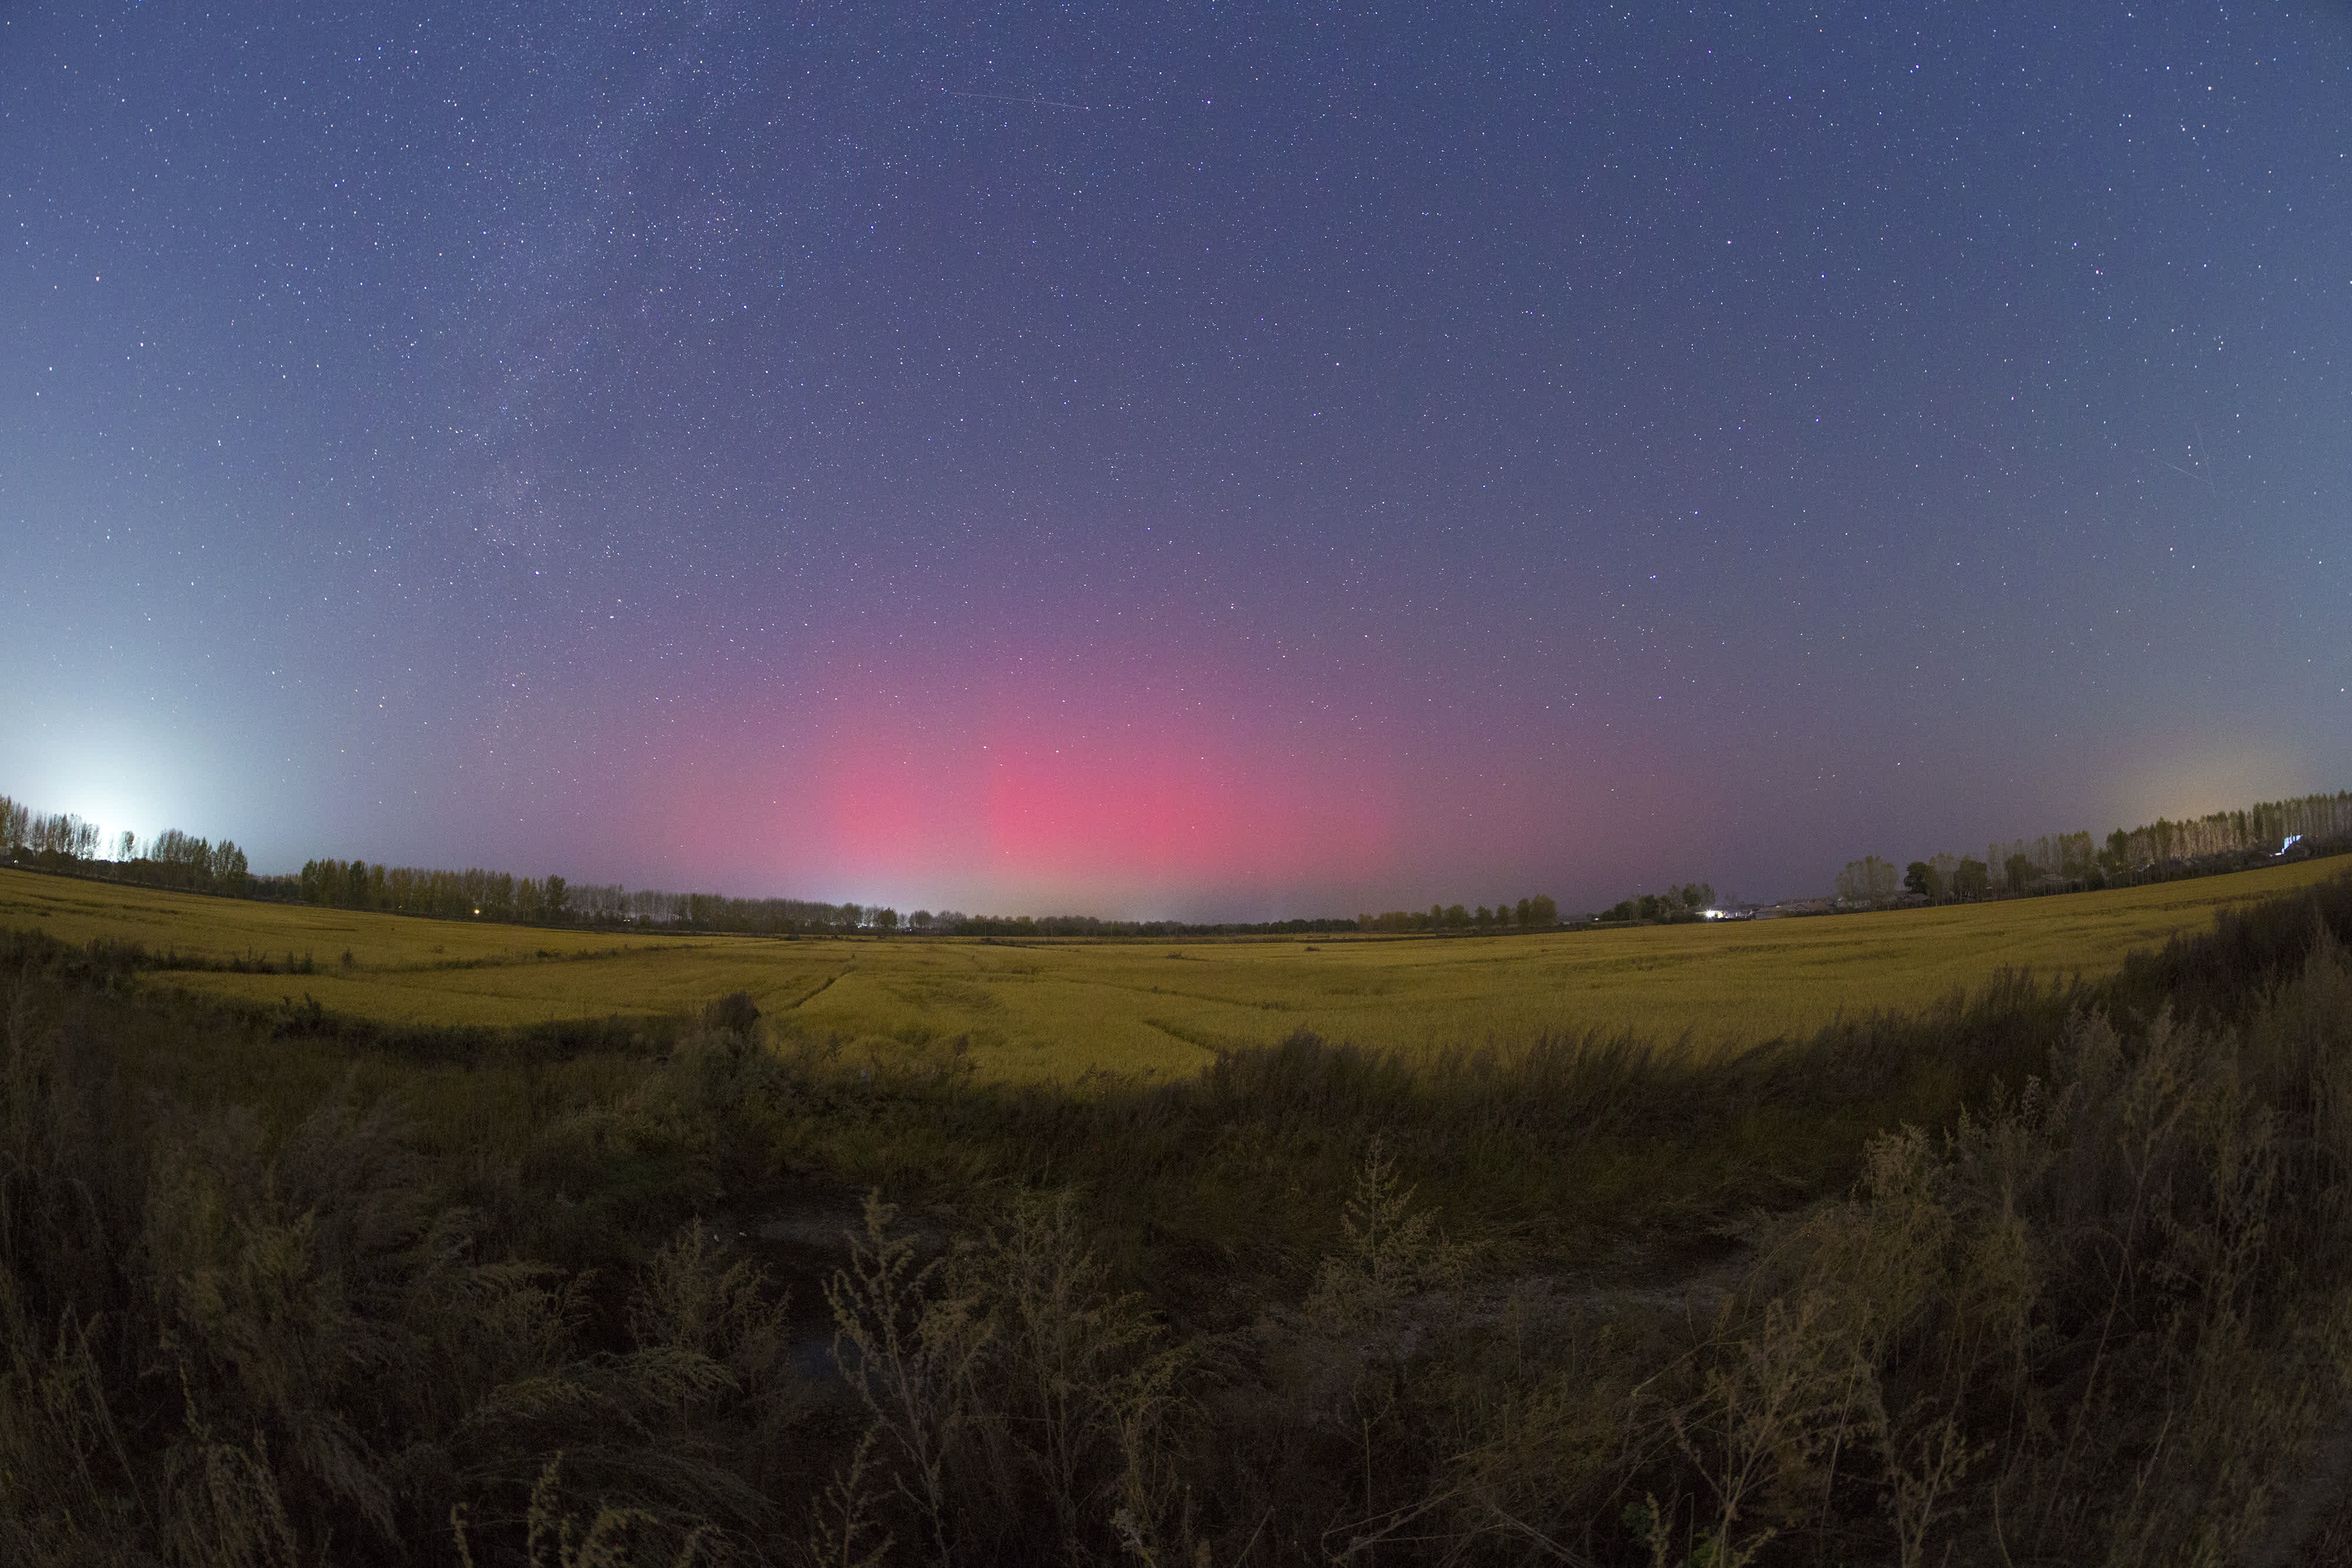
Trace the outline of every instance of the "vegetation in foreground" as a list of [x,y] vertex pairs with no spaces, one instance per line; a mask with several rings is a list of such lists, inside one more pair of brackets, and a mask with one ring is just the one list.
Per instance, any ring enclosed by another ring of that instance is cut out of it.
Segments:
[[2007,967],[2104,977],[2132,950],[2210,924],[2214,910],[2324,879],[2327,863],[2311,863],[2093,894],[1843,918],[1517,936],[1492,942],[1410,937],[1139,944],[860,938],[775,941],[728,936],[645,937],[500,926],[223,900],[0,870],[0,926],[38,926],[67,939],[136,942],[159,983],[301,1013],[313,1002],[335,1013],[407,1026],[545,1025],[556,1020],[679,1015],[739,988],[750,993],[777,1039],[839,1040],[845,1052],[898,1071],[950,1057],[984,1081],[1076,1082],[1097,1075],[1190,1076],[1223,1051],[1274,1044],[1302,1029],[1362,1046],[1421,1053],[1482,1045],[1514,1052],[1549,1037],[1629,1031],[1710,1051],[1985,985]]
[[1876,1017],[1708,1061],[1605,1038],[1410,1058],[1313,1040],[1224,1053],[1195,1081],[1093,1093],[976,1084],[948,1064],[861,1062],[834,1040],[771,1040],[748,997],[688,1018],[466,1032],[248,1013],[141,988],[120,954],[19,935],[0,953],[0,1557],[33,1563],[1583,1563],[2278,1562],[2342,1529],[2302,1478],[2305,1455],[2343,1448],[2352,1332],[2352,882],[2340,880],[2221,918],[2094,988],[2011,978],[1925,1015]]

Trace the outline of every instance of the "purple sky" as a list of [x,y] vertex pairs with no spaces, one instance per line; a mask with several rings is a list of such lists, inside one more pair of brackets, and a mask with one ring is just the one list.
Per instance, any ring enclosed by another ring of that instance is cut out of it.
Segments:
[[265,870],[326,854],[669,886],[988,910],[1258,917],[1553,894],[1572,910],[1692,877],[1753,897],[1819,891],[1849,857],[1913,855],[2352,785],[2352,14],[2333,6],[1833,5],[1770,9],[729,6],[555,16],[541,5],[262,6],[227,16],[157,1],[0,12],[0,791],[123,827],[234,836]]

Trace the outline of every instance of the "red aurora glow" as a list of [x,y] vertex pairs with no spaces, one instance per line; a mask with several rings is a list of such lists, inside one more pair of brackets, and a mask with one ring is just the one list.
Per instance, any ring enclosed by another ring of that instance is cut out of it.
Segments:
[[1039,898],[1150,905],[1217,888],[1281,889],[1344,882],[1391,858],[1394,839],[1393,768],[1363,755],[1369,748],[1344,735],[1317,735],[1212,708],[1180,694],[1133,691],[1097,679],[1012,683],[972,695],[870,707],[841,722],[825,742],[809,843],[845,879],[866,886],[960,886],[1022,904]]

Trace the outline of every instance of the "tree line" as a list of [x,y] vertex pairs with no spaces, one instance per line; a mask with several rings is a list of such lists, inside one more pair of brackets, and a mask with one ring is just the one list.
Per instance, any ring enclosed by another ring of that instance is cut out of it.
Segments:
[[918,911],[908,921],[909,929],[929,934],[1009,938],[1039,937],[1167,938],[1215,936],[1332,934],[1358,930],[1359,919],[1336,917],[1297,918],[1268,922],[1210,922],[1107,920],[1092,915],[1065,915],[1040,916],[973,915],[953,911]]
[[[755,898],[573,883],[560,875],[524,876],[477,867],[459,870],[388,865],[362,858],[311,858],[295,873],[254,874],[240,847],[170,829],[143,841],[127,831],[109,844],[98,826],[68,812],[45,816],[0,795],[0,854],[86,875],[278,902],[456,919],[613,928],[654,925],[688,931],[781,936],[914,934],[1018,939],[1049,937],[1155,938],[1331,934],[1351,931],[1549,929],[1559,922],[1556,901],[1541,894],[1469,911],[1457,904],[1417,912],[1256,922],[1120,921],[1080,915],[987,915],[950,909],[901,912],[895,907],[779,897]],[[102,845],[116,852],[112,862],[97,859]]]
[[736,898],[720,894],[626,888],[620,884],[576,884],[557,874],[531,878],[476,867],[456,870],[384,865],[356,859],[322,858],[307,862],[296,876],[272,879],[274,894],[306,904],[456,919],[608,927],[655,923],[704,931],[762,935],[896,930],[901,923],[896,909],[785,898]]
[[1623,900],[1593,917],[1595,921],[1641,924],[1685,923],[1702,920],[1704,911],[1716,906],[1717,895],[1711,883],[1694,882],[1670,887],[1663,894],[1643,894]]
[[46,862],[85,860],[96,855],[100,836],[99,826],[72,813],[42,814],[32,811],[26,805],[0,795],[0,848],[12,859],[23,853]]
[[[520,876],[478,867],[457,870],[389,865],[363,859],[313,858],[294,873],[254,874],[245,851],[226,838],[215,842],[173,828],[142,841],[128,831],[109,841],[98,825],[71,813],[43,814],[0,795],[0,857],[104,879],[287,903],[457,919],[614,928],[654,925],[698,932],[770,936],[886,935],[904,930],[926,935],[999,937],[1158,937],[1332,933],[1358,929],[1360,919],[1331,918],[1253,923],[1103,920],[1091,915],[996,916],[924,909],[904,916],[896,907],[777,897],[757,898],[573,883],[560,875]],[[1551,918],[1549,900],[1538,900],[1544,922]],[[112,861],[98,859],[101,847],[114,852]]]
[[215,843],[174,829],[165,831],[144,841],[127,831],[121,835],[116,866],[126,879],[153,885],[249,896],[253,881],[245,851],[226,838]]
[[[226,838],[216,843],[172,829],[143,841],[127,830],[108,842],[99,825],[70,812],[39,813],[6,796],[0,796],[0,859],[25,860],[47,869],[87,869],[102,864],[111,879],[205,892],[249,894],[251,879],[245,852]],[[110,863],[96,859],[102,845],[114,852]]]
[[1554,928],[1559,920],[1557,902],[1546,894],[1520,898],[1514,904],[1499,899],[1495,906],[1478,905],[1473,911],[1459,904],[1445,905],[1434,904],[1426,911],[1396,911],[1360,915],[1349,925],[1364,932],[1496,933],[1507,930],[1539,930]]
[[1933,904],[1962,903],[2124,886],[2237,870],[2284,856],[2352,850],[2352,790],[2273,801],[2175,821],[2165,817],[2132,829],[2116,828],[2101,841],[2086,830],[1989,843],[1983,858],[1943,852],[1908,862],[1898,880],[1892,862],[1873,854],[1846,863],[1836,878],[1836,894],[1843,903],[1874,904],[1907,899]]
[[754,898],[570,883],[559,875],[537,879],[480,870],[440,871],[330,859],[308,862],[296,877],[274,879],[299,902],[449,918],[610,927],[657,925],[692,931],[782,936],[912,934],[1000,937],[1152,937],[1325,933],[1357,929],[1352,919],[1297,919],[1267,923],[1204,923],[1108,920],[1082,915],[998,916],[923,909],[904,915],[896,907],[774,897]]

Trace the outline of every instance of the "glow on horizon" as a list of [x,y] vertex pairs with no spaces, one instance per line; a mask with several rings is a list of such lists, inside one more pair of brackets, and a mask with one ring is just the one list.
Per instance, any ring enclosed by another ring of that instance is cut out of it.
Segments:
[[2186,821],[2218,811],[2242,810],[2260,800],[2294,798],[2327,785],[2309,781],[2324,776],[2292,747],[2247,737],[2236,739],[2209,735],[2190,739],[2173,739],[2154,757],[2144,759],[2132,783],[2123,789],[2115,821],[2097,828],[2102,834],[2108,826],[2130,827],[2163,817]]
[[219,814],[216,789],[209,779],[200,779],[192,758],[170,738],[143,735],[126,725],[85,721],[83,728],[69,744],[31,749],[32,766],[4,788],[15,790],[20,802],[39,814],[71,813],[99,827],[102,857],[111,858],[121,832],[129,830],[143,841],[169,827],[215,839],[238,836],[217,826],[201,826]]
[[[892,709],[865,708],[819,743],[813,770],[820,782],[802,799],[782,798],[769,827],[782,859],[821,864],[824,881],[871,887],[938,888],[1029,909],[1066,905],[1129,912],[1160,910],[1254,891],[1261,897],[1355,880],[1395,862],[1398,846],[1397,769],[1375,750],[1341,736],[1273,727],[1158,693],[1138,697],[1115,675],[1056,680],[1014,702],[1004,691]],[[1136,716],[1156,706],[1164,712],[1148,725]]]

